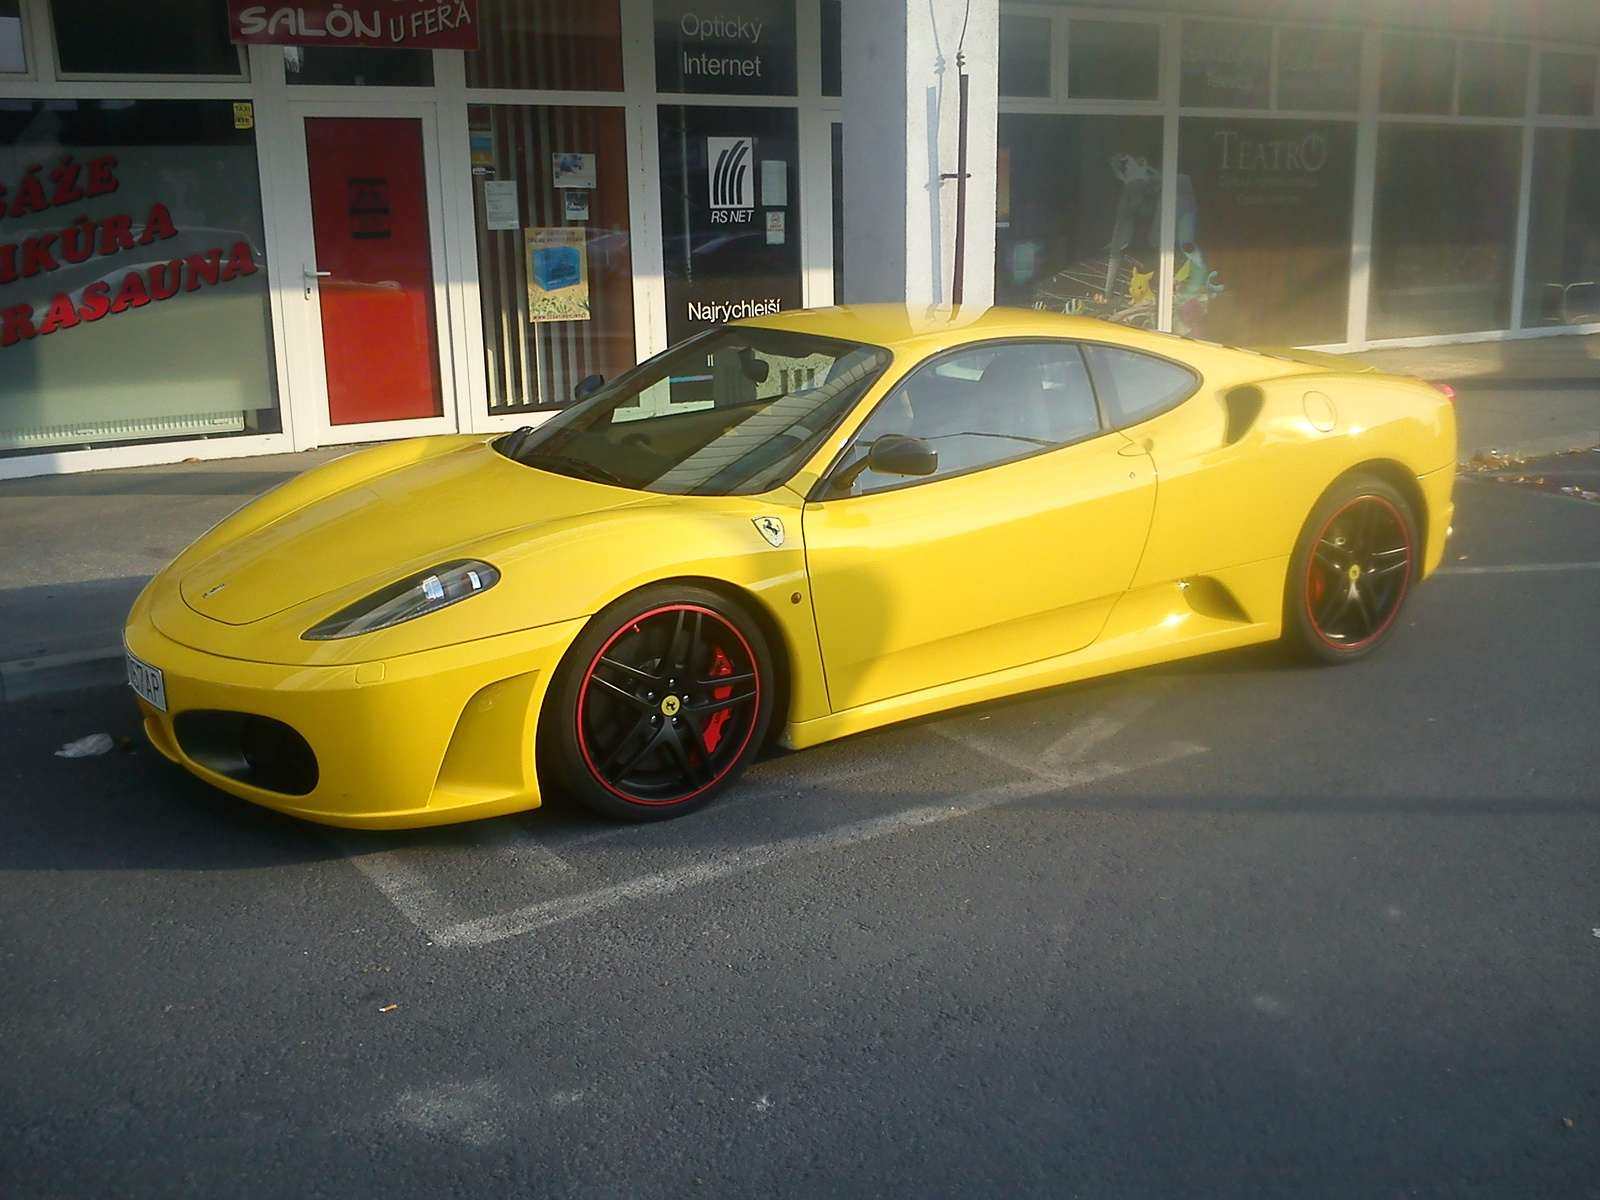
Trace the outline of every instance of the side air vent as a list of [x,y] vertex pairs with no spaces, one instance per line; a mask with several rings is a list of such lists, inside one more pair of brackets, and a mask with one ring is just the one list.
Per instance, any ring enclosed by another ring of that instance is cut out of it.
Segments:
[[1197,614],[1219,620],[1243,623],[1248,623],[1251,619],[1230,590],[1212,577],[1198,576],[1180,580],[1179,586],[1188,604]]
[[1224,397],[1227,414],[1225,444],[1233,444],[1239,441],[1252,426],[1262,410],[1265,398],[1261,389],[1254,385],[1244,385],[1230,390]]

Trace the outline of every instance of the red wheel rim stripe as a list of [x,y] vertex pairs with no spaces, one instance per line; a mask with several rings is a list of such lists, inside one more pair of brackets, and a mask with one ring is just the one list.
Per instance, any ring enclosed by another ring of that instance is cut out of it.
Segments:
[[[754,731],[761,701],[761,682],[758,664],[749,645],[735,625],[714,610],[699,605],[679,604],[662,606],[631,619],[612,634],[595,655],[585,672],[576,707],[575,722],[579,748],[592,777],[613,794],[629,803],[655,807],[685,803],[717,785],[743,754]],[[623,635],[655,616],[680,611],[699,613],[711,617],[729,630],[737,640],[751,666],[755,687],[752,699],[752,714],[744,738],[724,769],[705,785],[687,795],[667,800],[651,800],[630,795],[611,785],[603,776],[594,762],[588,746],[583,727],[583,713],[590,680],[600,660]]]
[[[1399,614],[1410,585],[1414,552],[1409,526],[1398,509],[1384,497],[1377,495],[1366,495],[1354,499],[1335,512],[1328,520],[1313,540],[1303,593],[1305,610],[1309,625],[1320,640],[1333,649],[1343,651],[1353,651],[1371,644],[1385,632]],[[1343,643],[1334,641],[1324,634],[1311,608],[1312,577],[1317,563],[1315,550],[1334,523],[1351,507],[1362,502],[1377,502],[1387,508],[1394,517],[1405,541],[1407,567],[1400,592],[1389,614],[1378,628],[1358,643]]]

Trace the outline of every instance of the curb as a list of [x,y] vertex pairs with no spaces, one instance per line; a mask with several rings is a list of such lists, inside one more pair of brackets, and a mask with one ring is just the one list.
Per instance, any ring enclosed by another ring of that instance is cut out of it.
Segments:
[[124,650],[119,646],[104,648],[0,663],[0,703],[7,703],[37,696],[126,683]]
[[1459,465],[1468,465],[1477,457],[1486,455],[1505,456],[1519,458],[1537,458],[1560,454],[1590,450],[1600,446],[1600,430],[1589,430],[1571,434],[1558,435],[1506,445],[1477,447],[1466,454]]

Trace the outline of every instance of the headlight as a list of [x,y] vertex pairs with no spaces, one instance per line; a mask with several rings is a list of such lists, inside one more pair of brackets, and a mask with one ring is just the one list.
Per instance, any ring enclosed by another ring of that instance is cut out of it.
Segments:
[[461,560],[447,563],[399,581],[368,596],[308,630],[301,636],[305,640],[331,640],[355,636],[387,628],[439,610],[486,591],[500,580],[500,573],[493,565],[475,560]]

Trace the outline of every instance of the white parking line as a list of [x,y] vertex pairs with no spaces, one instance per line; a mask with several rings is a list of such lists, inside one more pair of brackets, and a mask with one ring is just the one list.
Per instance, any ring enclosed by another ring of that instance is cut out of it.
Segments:
[[[1112,738],[1159,700],[1170,680],[1152,680],[1066,731],[1040,756],[1032,759],[995,741],[966,733],[966,718],[930,727],[934,732],[1026,773],[1027,779],[974,792],[949,804],[913,808],[809,834],[713,855],[683,866],[641,875],[623,882],[547,900],[481,918],[451,923],[436,891],[404,857],[407,851],[363,852],[370,842],[344,839],[340,842],[360,870],[436,945],[455,948],[480,946],[636,901],[665,896],[792,859],[837,850],[973,814],[1011,801],[1049,794],[1205,752],[1205,747],[1177,741],[1129,761],[1082,761],[1090,751]],[[507,841],[507,848],[524,849],[535,840],[524,833]],[[564,870],[566,862],[551,854]]]
[[887,836],[973,814],[1003,803],[1093,782],[1204,751],[1203,747],[1176,743],[1163,752],[1129,764],[1100,763],[1086,765],[1060,775],[1043,775],[974,793],[953,805],[916,808],[854,823],[820,833],[795,837],[716,856],[676,869],[654,873],[592,891],[553,899],[512,911],[429,931],[432,940],[440,946],[467,947],[482,945],[617,906],[625,902],[658,897],[744,873],[792,858],[845,848]]
[[1441,567],[1433,573],[1440,576],[1458,576],[1560,572],[1600,570],[1600,562],[1569,562],[1563,563],[1528,564],[1463,567]]
[[439,898],[423,872],[412,864],[404,850],[373,851],[367,848],[372,844],[359,835],[341,831],[331,835],[339,849],[394,905],[401,913],[420,929],[427,930],[432,914],[440,910]]

